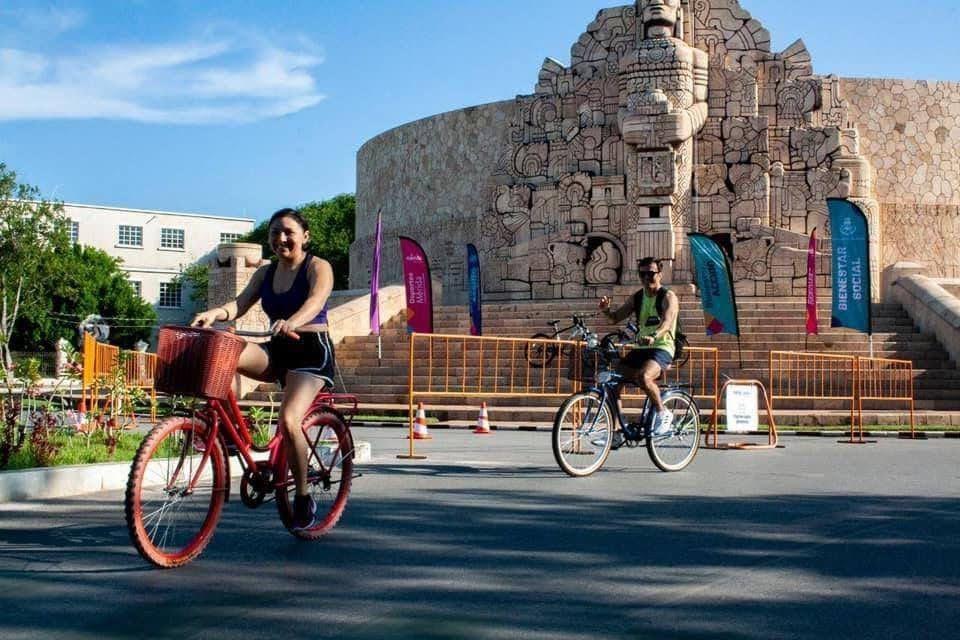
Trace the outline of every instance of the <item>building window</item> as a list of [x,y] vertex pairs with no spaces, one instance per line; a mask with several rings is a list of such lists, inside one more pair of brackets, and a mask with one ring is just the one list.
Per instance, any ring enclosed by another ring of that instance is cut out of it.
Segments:
[[138,226],[123,225],[119,225],[118,240],[118,245],[129,247],[143,247],[143,232],[142,227]]
[[135,281],[131,280],[130,283],[138,297],[142,297],[142,281]]
[[220,243],[230,243],[237,242],[242,235],[241,233],[227,232],[220,232]]
[[180,283],[170,282],[160,283],[160,293],[158,306],[162,308],[182,308],[182,293]]
[[79,239],[79,222],[70,220],[70,231],[69,229],[70,240],[73,244],[77,244]]
[[166,249],[184,249],[184,229],[161,228],[161,236],[160,247]]

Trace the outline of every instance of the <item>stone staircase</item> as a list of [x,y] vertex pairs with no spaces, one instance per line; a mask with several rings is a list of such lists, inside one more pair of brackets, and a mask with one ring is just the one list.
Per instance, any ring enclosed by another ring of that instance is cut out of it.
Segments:
[[[681,294],[681,322],[693,346],[713,346],[719,348],[721,373],[734,378],[756,378],[767,382],[769,350],[801,351],[869,355],[870,345],[866,335],[829,328],[830,305],[828,296],[820,303],[821,335],[805,338],[805,302],[796,298],[741,299],[737,302],[741,332],[740,350],[735,336],[705,336],[703,318],[697,297]],[[915,372],[915,398],[920,424],[950,424],[953,419],[960,425],[960,372],[934,338],[920,333],[902,308],[894,304],[876,304],[873,310],[874,356],[913,360]],[[336,348],[343,390],[359,395],[366,412],[406,415],[409,342],[402,313],[388,321],[382,329],[383,359],[378,365],[376,337],[347,338]],[[587,325],[601,335],[617,328],[596,312],[596,300],[494,303],[484,306],[484,333],[491,336],[529,337],[538,332],[550,332],[549,320],[568,321],[573,313],[588,315]],[[780,401],[776,403],[778,425],[829,424],[849,424],[849,404],[827,401]],[[556,398],[509,399],[488,399],[494,424],[549,425],[558,402]],[[428,414],[444,421],[471,423],[476,419],[478,399],[453,398],[435,400],[428,408]],[[463,335],[469,333],[469,320],[465,305],[436,308],[435,333]],[[902,407],[895,404],[865,404],[865,424],[909,424]],[[248,402],[268,402],[271,389],[265,385],[244,400]],[[713,408],[710,401],[701,402],[702,408]]]

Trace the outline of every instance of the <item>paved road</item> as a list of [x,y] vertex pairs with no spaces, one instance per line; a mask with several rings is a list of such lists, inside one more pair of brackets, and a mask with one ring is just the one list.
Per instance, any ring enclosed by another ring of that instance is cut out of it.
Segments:
[[702,451],[687,472],[665,475],[654,468],[643,449],[615,452],[603,471],[588,479],[566,478],[554,466],[546,433],[504,432],[485,438],[462,431],[433,431],[436,439],[419,447],[430,459],[414,463],[392,457],[406,446],[399,430],[359,429],[359,436],[373,443],[375,463],[364,466],[343,521],[331,535],[317,543],[298,543],[282,530],[270,504],[251,513],[238,502],[229,504],[215,538],[200,560],[183,569],[162,572],[145,567],[128,543],[118,492],[44,503],[0,504],[0,637],[7,639],[131,637],[174,638],[294,637],[313,638],[758,638],[895,638],[956,637],[960,622],[960,481],[958,441],[883,441],[870,445],[841,445],[830,439],[786,439],[786,449],[761,453]]

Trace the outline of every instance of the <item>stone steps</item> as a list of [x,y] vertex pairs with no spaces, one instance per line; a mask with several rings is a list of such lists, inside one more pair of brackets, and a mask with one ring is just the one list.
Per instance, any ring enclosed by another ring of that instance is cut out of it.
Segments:
[[[732,335],[705,337],[702,313],[697,298],[685,295],[681,297],[681,320],[693,345],[719,348],[721,372],[729,376],[767,380],[770,350],[823,352],[867,356],[870,344],[866,335],[828,327],[830,312],[829,297],[819,303],[821,335],[805,338],[805,302],[802,298],[750,299],[737,301],[742,336],[739,341]],[[874,305],[874,356],[910,360],[914,363],[914,385],[917,409],[925,412],[960,410],[960,372],[934,338],[919,331],[898,304]],[[409,339],[402,314],[385,324],[382,330],[383,359],[378,366],[376,354],[377,337],[371,336],[348,338],[337,347],[337,360],[345,388],[373,406],[382,406],[406,416],[407,406]],[[485,335],[528,338],[535,333],[552,331],[547,322],[558,318],[565,327],[573,313],[587,316],[587,325],[601,335],[619,328],[597,314],[596,300],[511,302],[484,305]],[[550,422],[560,398],[512,398],[487,398],[492,420]],[[779,400],[776,409],[796,425],[816,414],[849,421],[849,403],[838,401],[807,401]],[[436,308],[434,332],[461,335],[469,332],[469,317],[465,306]],[[478,399],[459,397],[432,398],[429,403],[441,408],[446,420],[475,420]],[[893,403],[865,403],[865,410],[888,421],[903,411]],[[465,371],[455,362],[451,362],[450,379],[461,383]],[[270,396],[262,387],[247,399],[265,403]],[[417,344],[415,358],[425,358],[428,352],[426,342]],[[427,381],[425,372],[416,370],[415,382],[423,387]],[[522,347],[515,352],[518,367],[526,365]],[[497,377],[500,387],[509,387],[510,375]],[[488,361],[483,380],[491,380],[492,361]],[[710,407],[713,399],[700,402],[703,407]],[[627,407],[637,405],[639,400],[627,400]],[[467,370],[468,376],[476,376],[476,370]],[[567,381],[561,391],[573,388]]]

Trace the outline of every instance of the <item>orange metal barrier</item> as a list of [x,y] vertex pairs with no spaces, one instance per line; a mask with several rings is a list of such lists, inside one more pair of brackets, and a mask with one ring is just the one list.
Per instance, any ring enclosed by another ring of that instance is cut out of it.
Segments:
[[[539,339],[412,333],[409,338],[408,401],[410,436],[409,458],[415,457],[413,432],[415,399],[443,397],[492,398],[564,398],[585,386],[581,381],[597,364],[596,360],[584,360],[584,343],[551,339]],[[719,376],[719,351],[715,348],[689,348],[690,358],[682,368],[668,370],[665,382],[684,382],[692,385],[695,397],[714,400],[714,409]],[[642,391],[632,391],[624,397],[642,396]]]
[[[89,407],[91,414],[96,409],[100,398],[100,380],[113,373],[119,363],[121,351],[119,347],[97,342],[90,334],[85,334],[83,346],[83,363],[81,392],[83,401]],[[149,392],[151,397],[151,420],[156,422],[156,391],[154,385],[156,369],[156,354],[134,351],[124,351],[124,375],[127,386],[144,389]]]
[[914,380],[913,365],[911,361],[879,358],[858,357],[858,370],[859,382],[857,386],[858,398],[858,410],[862,426],[863,401],[885,401],[906,403],[910,410],[910,430],[911,438],[916,437],[914,411]]
[[[850,403],[851,441],[857,424],[857,357],[850,355],[827,354],[785,351],[770,351],[769,356],[769,391],[771,407],[775,405],[777,400],[833,400]],[[860,436],[862,440],[862,425],[860,425]]]
[[915,436],[913,366],[911,361],[846,355],[820,354],[801,352],[771,351],[769,363],[771,405],[775,399],[824,400],[850,401],[850,436],[848,443],[865,443],[863,432],[863,401],[886,401],[907,403],[910,409],[911,438]]

